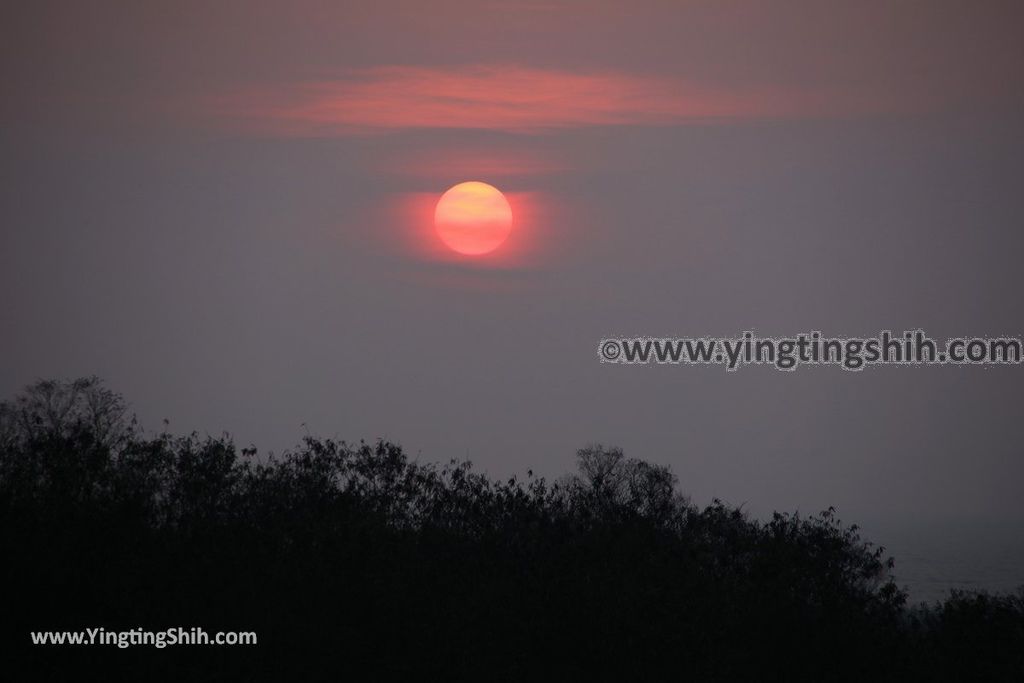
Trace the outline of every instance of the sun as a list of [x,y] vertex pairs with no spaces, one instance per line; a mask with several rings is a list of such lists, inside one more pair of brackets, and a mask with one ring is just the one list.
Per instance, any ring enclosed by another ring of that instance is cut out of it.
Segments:
[[461,254],[475,256],[486,254],[493,251],[506,241],[512,229],[512,213],[510,204],[501,191],[489,184],[477,181],[470,181],[457,184],[446,191],[437,202],[434,219],[436,231],[443,242],[451,249]]

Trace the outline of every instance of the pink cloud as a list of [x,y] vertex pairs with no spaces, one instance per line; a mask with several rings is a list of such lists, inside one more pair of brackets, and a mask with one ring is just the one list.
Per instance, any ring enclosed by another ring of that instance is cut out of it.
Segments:
[[348,72],[343,78],[256,89],[234,94],[216,103],[217,113],[245,121],[249,126],[275,133],[301,135],[342,135],[406,129],[476,129],[531,132],[587,126],[662,125],[730,119],[780,117],[811,113],[821,109],[822,98],[768,89],[726,89],[699,85],[665,77],[632,75],[620,72],[581,73],[514,66],[478,66],[450,68],[386,66]]

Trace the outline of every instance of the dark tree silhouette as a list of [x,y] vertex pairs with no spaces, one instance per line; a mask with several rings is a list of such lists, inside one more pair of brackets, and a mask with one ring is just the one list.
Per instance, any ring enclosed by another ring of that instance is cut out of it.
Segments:
[[[578,451],[578,472],[551,483],[539,477],[494,481],[462,461],[439,465],[412,462],[391,442],[353,444],[309,437],[280,457],[260,457],[254,449],[237,449],[230,439],[142,433],[118,396],[90,378],[73,382],[40,382],[0,408],[0,529],[4,642],[15,653],[6,666],[20,681],[94,677],[136,680],[428,679],[517,680],[551,678],[610,680],[789,681],[1024,680],[1024,597],[955,593],[941,605],[910,608],[890,577],[891,561],[830,510],[813,517],[779,513],[763,523],[719,501],[700,509],[678,493],[671,471],[597,445]],[[117,630],[200,626],[208,631],[256,631],[258,647],[176,649],[30,646],[29,631],[97,628]]]

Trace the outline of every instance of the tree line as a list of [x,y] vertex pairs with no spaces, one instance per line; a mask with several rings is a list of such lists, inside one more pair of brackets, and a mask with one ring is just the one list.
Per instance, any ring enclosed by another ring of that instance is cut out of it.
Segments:
[[[4,594],[3,641],[14,653],[8,668],[28,672],[23,680],[66,680],[94,667],[132,679],[170,680],[395,679],[518,681],[532,679],[756,681],[1024,681],[1024,595],[953,592],[940,604],[912,606],[892,578],[893,561],[829,509],[815,516],[781,513],[760,521],[721,501],[699,508],[682,495],[672,471],[596,444],[579,450],[576,472],[551,481],[532,475],[500,481],[473,470],[471,463],[419,464],[393,442],[351,443],[308,436],[281,456],[263,457],[253,448],[237,448],[230,438],[143,432],[120,395],[91,379],[38,382],[0,406],[0,590]],[[257,647],[176,649],[30,646],[29,631],[95,628],[160,630],[177,626],[258,633]]]

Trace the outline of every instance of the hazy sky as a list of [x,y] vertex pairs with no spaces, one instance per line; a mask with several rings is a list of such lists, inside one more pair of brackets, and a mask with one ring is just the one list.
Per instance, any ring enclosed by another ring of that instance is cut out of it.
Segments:
[[[1024,368],[883,367],[852,374],[833,367],[805,367],[792,374],[761,368],[607,366],[597,363],[596,341],[609,335],[781,336],[816,330],[839,337],[922,328],[934,337],[1024,334],[1021,288],[1024,204],[1024,5],[1016,2],[305,3],[179,2],[26,3],[5,10],[0,47],[0,392],[7,397],[35,379],[97,374],[130,399],[146,428],[232,433],[240,444],[281,450],[305,434],[398,441],[424,460],[470,459],[492,474],[562,474],[588,441],[621,445],[628,454],[669,465],[698,502],[717,496],[756,511],[837,506],[845,519],[884,517],[924,523],[1005,518],[1024,526]],[[450,184],[481,179],[506,190],[518,211],[507,251],[474,263],[445,254],[428,228],[432,203]]]

